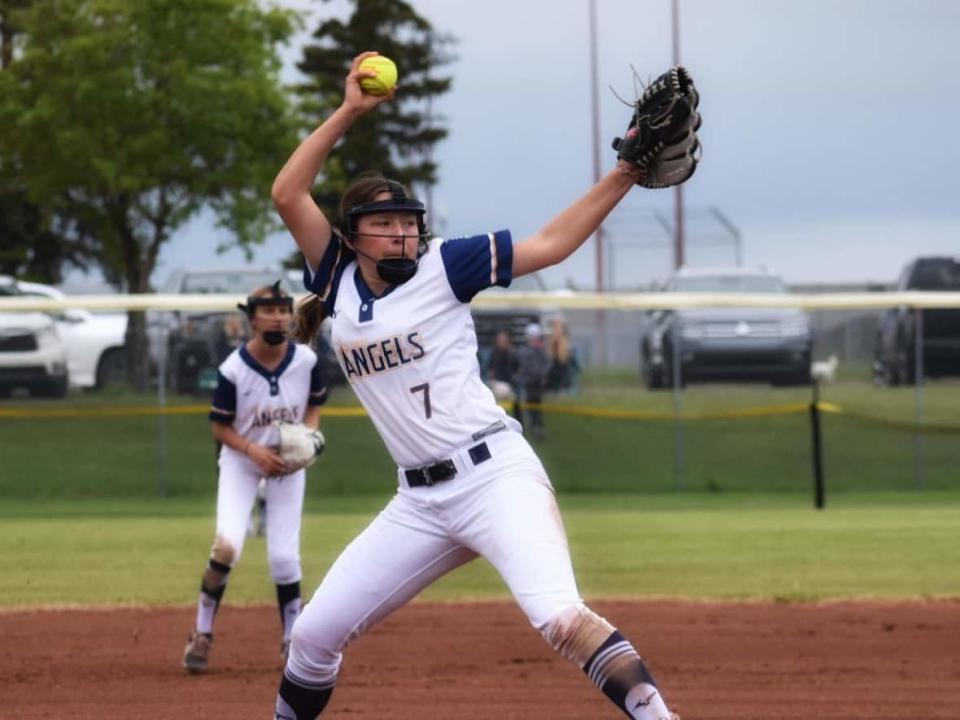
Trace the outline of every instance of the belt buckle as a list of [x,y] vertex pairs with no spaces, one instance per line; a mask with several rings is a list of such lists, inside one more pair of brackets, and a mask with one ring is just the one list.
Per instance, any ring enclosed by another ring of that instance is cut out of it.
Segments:
[[424,468],[425,482],[427,486],[431,486],[437,483],[445,481],[450,479],[456,475],[456,468],[454,464],[451,460],[446,460],[434,465]]

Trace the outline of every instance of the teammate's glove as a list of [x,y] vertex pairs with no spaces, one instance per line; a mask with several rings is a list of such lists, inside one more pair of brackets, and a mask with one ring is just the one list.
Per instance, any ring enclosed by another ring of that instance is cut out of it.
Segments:
[[633,104],[634,112],[624,137],[614,139],[613,148],[618,151],[618,159],[636,165],[641,171],[637,184],[650,188],[662,188],[680,184],[692,176],[699,160],[700,145],[696,133],[702,121],[698,112],[699,97],[689,72],[681,66],[675,66],[653,81]]
[[286,472],[291,473],[312,465],[323,451],[325,446],[325,439],[321,432],[301,424],[293,424],[275,420],[274,425],[278,428],[280,440],[279,454],[285,465]]

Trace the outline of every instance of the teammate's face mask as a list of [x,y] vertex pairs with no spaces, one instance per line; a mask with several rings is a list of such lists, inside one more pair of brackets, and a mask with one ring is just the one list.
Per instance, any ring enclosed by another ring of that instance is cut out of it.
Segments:
[[[425,208],[421,202],[407,196],[403,186],[393,181],[387,181],[386,184],[391,195],[391,199],[377,200],[359,204],[349,210],[346,219],[346,233],[355,251],[373,261],[373,258],[356,247],[357,221],[362,216],[377,213],[394,212],[411,213],[417,216],[418,234],[418,242],[415,257],[407,257],[403,248],[399,257],[387,257],[376,260],[377,275],[384,281],[394,285],[402,284],[410,280],[417,272],[419,260],[426,248],[427,233],[424,222]],[[396,237],[392,233],[388,237]]]
[[264,341],[269,345],[274,346],[282,344],[286,339],[286,332],[279,330],[268,330],[263,333]]
[[[255,297],[248,297],[246,304],[238,304],[238,308],[245,313],[250,320],[254,318],[257,307],[270,306],[288,307],[292,312],[293,302],[291,297],[282,293],[279,279],[271,288],[271,294],[267,296]],[[267,330],[262,333],[262,337],[268,345],[275,346],[282,344],[287,338],[287,333],[283,330]]]

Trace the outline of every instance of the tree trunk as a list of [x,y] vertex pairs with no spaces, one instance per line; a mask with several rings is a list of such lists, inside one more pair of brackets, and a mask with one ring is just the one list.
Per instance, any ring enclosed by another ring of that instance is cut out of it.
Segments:
[[141,311],[129,311],[127,328],[125,338],[128,382],[134,390],[143,391],[147,390],[150,374],[150,366],[146,327],[146,314]]
[[[128,311],[128,321],[125,339],[126,345],[128,376],[128,381],[134,390],[143,391],[148,388],[150,376],[150,362],[146,315],[145,311]],[[137,294],[150,292],[148,281],[149,273],[145,273],[141,263],[137,262],[133,272],[128,271],[127,275],[128,285],[128,292]]]
[[[121,195],[115,199],[109,210],[114,228],[120,238],[124,272],[128,293],[136,294],[149,292],[149,276],[152,270],[151,264],[144,256],[130,217],[130,202],[127,196]],[[148,387],[150,372],[146,316],[143,311],[128,311],[128,322],[125,337],[128,382],[134,391],[145,391]]]

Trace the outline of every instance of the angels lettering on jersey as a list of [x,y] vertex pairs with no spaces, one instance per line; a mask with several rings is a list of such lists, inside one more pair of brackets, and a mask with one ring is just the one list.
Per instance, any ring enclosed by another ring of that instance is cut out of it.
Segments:
[[[307,346],[289,342],[285,356],[277,368],[270,371],[258,363],[244,346],[232,352],[218,368],[218,380],[209,417],[211,421],[232,425],[240,435],[256,443],[268,445],[273,443],[272,423],[277,420],[293,423],[301,423],[308,406],[323,405],[327,396],[327,389],[316,354]],[[224,445],[222,452],[237,452]]]
[[396,336],[371,342],[355,347],[338,346],[339,360],[349,382],[374,373],[386,372],[422,358],[426,354],[418,332],[413,332],[404,337]]
[[298,407],[280,407],[282,408],[267,409],[254,413],[253,423],[253,427],[257,428],[269,426],[275,421],[280,421],[293,424],[300,423],[302,418],[301,409]]

